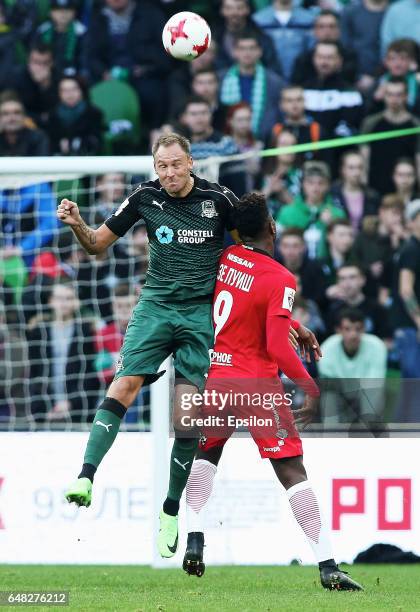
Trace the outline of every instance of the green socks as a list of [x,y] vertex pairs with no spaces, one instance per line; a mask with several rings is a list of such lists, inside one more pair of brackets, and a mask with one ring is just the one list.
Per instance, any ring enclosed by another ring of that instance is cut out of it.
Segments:
[[112,398],[106,398],[97,411],[92,426],[84,458],[84,464],[93,465],[96,469],[104,457],[111,447],[118,433],[121,421],[127,410],[119,401]]
[[168,492],[168,498],[179,502],[186,485],[197,449],[199,440],[197,436],[193,438],[175,438],[171,455],[169,487]]

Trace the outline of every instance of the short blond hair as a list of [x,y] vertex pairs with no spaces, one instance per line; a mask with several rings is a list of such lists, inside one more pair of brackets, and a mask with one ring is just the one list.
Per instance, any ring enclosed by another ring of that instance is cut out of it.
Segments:
[[164,134],[158,137],[156,141],[153,143],[152,152],[154,158],[160,146],[166,147],[170,146],[174,144],[178,144],[185,153],[189,156],[191,155],[191,148],[189,140],[183,136],[174,132],[169,134]]

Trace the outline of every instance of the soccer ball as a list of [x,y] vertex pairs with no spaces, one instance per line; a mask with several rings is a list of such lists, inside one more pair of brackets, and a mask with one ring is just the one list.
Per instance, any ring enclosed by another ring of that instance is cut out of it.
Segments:
[[203,54],[209,46],[211,41],[211,31],[206,21],[200,16],[192,12],[183,11],[176,14],[171,17],[166,24],[163,30],[162,37],[163,45],[167,53],[178,60],[191,61]]

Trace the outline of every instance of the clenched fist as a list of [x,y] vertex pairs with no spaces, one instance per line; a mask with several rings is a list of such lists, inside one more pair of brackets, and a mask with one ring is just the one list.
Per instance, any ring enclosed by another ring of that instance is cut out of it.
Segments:
[[74,226],[78,225],[82,220],[80,215],[78,206],[76,203],[64,198],[59,205],[57,209],[57,215],[58,219],[65,223],[69,225]]

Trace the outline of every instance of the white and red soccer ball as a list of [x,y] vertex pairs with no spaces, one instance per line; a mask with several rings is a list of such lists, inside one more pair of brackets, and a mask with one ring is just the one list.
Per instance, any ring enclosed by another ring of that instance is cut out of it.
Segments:
[[206,21],[200,16],[192,12],[183,11],[176,14],[171,17],[166,24],[163,30],[162,36],[163,46],[168,54],[177,59],[187,61],[192,61],[204,53],[210,45],[211,39],[211,31]]

